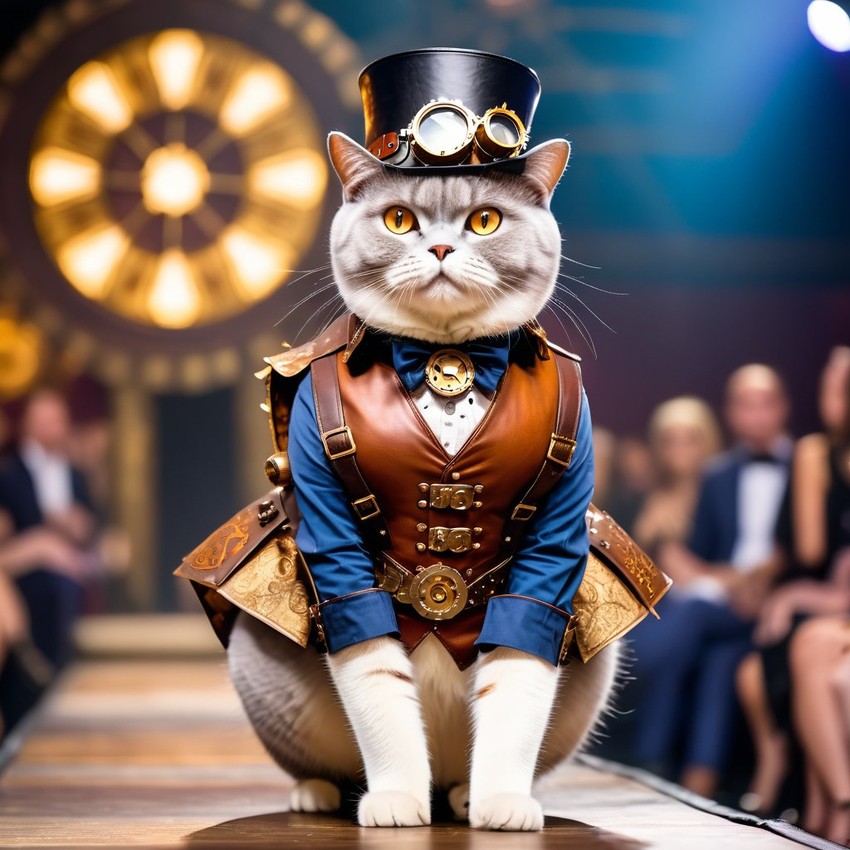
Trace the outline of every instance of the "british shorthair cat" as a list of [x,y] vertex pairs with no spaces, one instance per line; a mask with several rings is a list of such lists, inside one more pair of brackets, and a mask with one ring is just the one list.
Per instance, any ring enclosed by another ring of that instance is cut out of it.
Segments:
[[[432,787],[447,791],[454,814],[480,829],[537,830],[543,826],[542,808],[532,795],[532,782],[580,748],[606,710],[617,672],[618,649],[612,644],[585,664],[572,663],[561,669],[529,653],[501,646],[481,654],[472,666],[462,671],[432,634],[410,654],[395,637],[375,637],[323,657],[313,648],[302,649],[256,619],[242,614],[230,638],[230,671],[252,724],[274,759],[297,780],[289,805],[296,811],[333,811],[341,806],[339,783],[365,783],[367,791],[359,802],[358,821],[363,826],[412,826],[430,823]],[[330,157],[343,185],[344,201],[332,224],[331,253],[335,281],[346,307],[370,327],[390,335],[449,345],[512,332],[534,320],[552,298],[559,270],[562,237],[548,204],[569,158],[569,144],[561,139],[540,145],[527,154],[522,174],[489,170],[477,175],[435,176],[393,172],[348,137],[334,132],[329,139]],[[467,436],[485,416],[490,399],[473,388],[468,391]],[[426,412],[428,398],[413,398],[432,430],[440,427]],[[443,443],[450,454],[464,442],[462,433]]]

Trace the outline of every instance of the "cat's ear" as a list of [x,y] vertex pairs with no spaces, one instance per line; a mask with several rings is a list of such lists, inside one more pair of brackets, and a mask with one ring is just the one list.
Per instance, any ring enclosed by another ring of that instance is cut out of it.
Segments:
[[539,190],[547,204],[565,170],[570,156],[570,144],[564,139],[556,139],[541,144],[532,149],[526,157],[523,177]]
[[328,141],[328,151],[333,166],[343,185],[345,201],[352,200],[357,194],[360,189],[371,177],[378,176],[383,170],[379,161],[364,148],[343,133],[335,131],[329,134]]

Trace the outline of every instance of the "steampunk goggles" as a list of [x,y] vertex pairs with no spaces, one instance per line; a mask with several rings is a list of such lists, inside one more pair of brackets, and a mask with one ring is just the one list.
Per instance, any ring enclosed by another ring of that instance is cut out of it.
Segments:
[[416,114],[408,127],[399,132],[386,134],[370,145],[370,151],[380,159],[405,160],[410,153],[422,165],[454,165],[468,163],[484,163],[517,156],[525,147],[528,141],[528,132],[519,116],[505,105],[489,109],[480,117],[458,101],[434,100],[422,107]]

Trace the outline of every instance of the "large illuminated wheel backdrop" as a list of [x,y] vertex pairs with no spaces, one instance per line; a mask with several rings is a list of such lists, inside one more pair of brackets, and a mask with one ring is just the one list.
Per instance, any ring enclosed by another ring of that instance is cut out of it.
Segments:
[[217,353],[234,351],[255,333],[269,329],[303,293],[285,293],[284,286],[297,272],[327,263],[327,227],[339,195],[329,195],[325,135],[329,128],[348,125],[358,54],[330,22],[300,2],[239,2],[235,0],[123,0],[85,3],[77,1],[49,14],[5,65],[0,113],[0,226],[5,237],[6,282],[17,281],[18,296],[53,337],[87,351],[94,365],[112,373],[153,374],[169,385],[180,385],[180,358],[193,357],[195,383],[200,362],[223,363]]

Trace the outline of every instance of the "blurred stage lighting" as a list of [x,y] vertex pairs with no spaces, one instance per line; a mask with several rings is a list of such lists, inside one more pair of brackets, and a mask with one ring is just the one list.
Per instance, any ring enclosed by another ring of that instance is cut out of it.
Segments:
[[836,52],[845,52],[850,51],[850,17],[842,4],[828,0],[814,0],[809,5],[807,11],[807,17],[809,29],[816,39],[825,47]]

